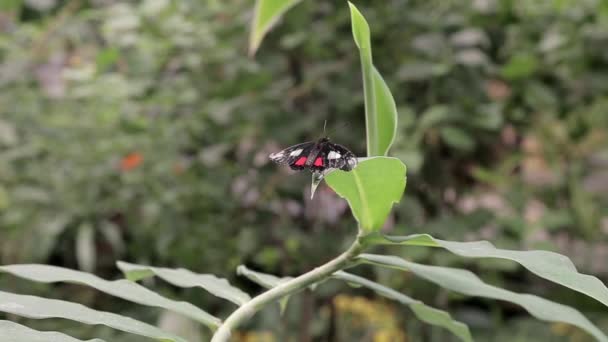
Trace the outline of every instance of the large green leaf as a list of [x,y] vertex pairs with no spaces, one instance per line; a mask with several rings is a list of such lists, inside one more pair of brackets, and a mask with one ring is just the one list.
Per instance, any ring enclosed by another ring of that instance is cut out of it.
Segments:
[[390,288],[362,277],[351,274],[340,270],[332,275],[333,278],[342,280],[350,284],[366,287],[374,291],[380,295],[410,307],[416,316],[421,320],[429,324],[443,327],[447,329],[464,341],[473,341],[467,325],[461,322],[452,319],[449,313],[429,306],[420,301],[411,298]]
[[517,293],[490,285],[485,283],[470,271],[461,269],[418,264],[393,256],[363,254],[358,257],[361,261],[389,267],[409,271],[442,287],[467,295],[497,299],[511,302],[520,305],[536,318],[547,321],[568,323],[576,326],[588,332],[598,340],[604,342],[608,342],[608,337],[594,325],[577,310],[571,307],[553,302],[534,295]]
[[[45,332],[35,330],[11,321],[0,320],[0,334],[3,342],[80,342],[85,340],[77,339],[59,332],[51,332],[53,331]],[[100,339],[94,339],[86,341],[90,342],[105,342]]]
[[396,136],[397,118],[397,111],[394,99],[389,89],[384,80],[373,64],[369,25],[363,16],[353,4],[349,2],[353,37],[360,54],[365,101],[365,108],[367,136],[367,151],[368,156],[382,156],[387,154]]
[[249,42],[249,51],[250,55],[255,54],[261,42],[266,34],[270,29],[280,18],[284,13],[299,2],[301,0],[257,0],[254,12],[250,35]]
[[219,319],[209,314],[197,307],[189,303],[170,300],[131,281],[125,280],[108,281],[91,274],[64,268],[54,266],[33,264],[23,264],[21,265],[14,265],[0,266],[0,272],[6,272],[16,276],[34,281],[47,283],[62,282],[66,282],[83,284],[94,288],[98,290],[117,297],[140,304],[161,308],[173,311],[194,319],[212,328],[216,328],[222,323]]
[[328,185],[339,195],[347,200],[355,217],[364,231],[371,232],[380,229],[384,223],[394,203],[398,203],[402,197],[406,184],[406,167],[399,159],[387,157],[375,157],[361,161],[352,171],[348,172],[337,170],[327,175],[325,179]]
[[541,277],[587,295],[608,306],[608,288],[597,278],[593,276],[579,273],[573,263],[565,256],[557,253],[546,251],[520,251],[499,249],[487,241],[463,242],[454,242],[437,239],[427,234],[419,234],[407,236],[385,236],[377,234],[373,236],[366,237],[367,241],[379,244],[394,244],[442,247],[457,255],[474,258],[497,258],[511,260],[520,264],[530,271]]
[[242,305],[251,299],[248,294],[233,286],[226,280],[209,274],[198,274],[182,268],[175,269],[134,264],[120,261],[116,264],[128,279],[135,281],[155,275],[176,286],[185,288],[198,287],[202,288],[214,295],[218,297],[226,299],[238,305]]
[[16,315],[35,319],[58,318],[62,318],[93,325],[101,324],[119,330],[164,341],[186,342],[184,339],[166,332],[146,323],[127,317],[112,313],[94,310],[80,304],[65,301],[26,295],[13,294],[8,292],[0,291],[0,311]]

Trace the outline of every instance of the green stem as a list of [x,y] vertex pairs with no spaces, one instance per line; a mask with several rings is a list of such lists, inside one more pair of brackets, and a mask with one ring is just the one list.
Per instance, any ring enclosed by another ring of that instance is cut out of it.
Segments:
[[215,333],[211,342],[228,342],[230,338],[231,332],[252,316],[259,310],[267,305],[284,297],[300,291],[311,285],[327,278],[337,271],[344,269],[360,254],[364,247],[361,241],[361,232],[350,247],[346,251],[327,263],[312,270],[300,276],[275,287],[255,297],[234,311],[223,323]]

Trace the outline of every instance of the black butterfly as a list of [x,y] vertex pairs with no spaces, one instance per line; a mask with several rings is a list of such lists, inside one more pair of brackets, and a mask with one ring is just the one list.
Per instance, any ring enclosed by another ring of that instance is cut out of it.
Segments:
[[329,138],[324,137],[316,141],[307,142],[291,146],[279,152],[270,154],[269,159],[279,164],[287,164],[291,169],[300,171],[307,168],[313,172],[321,174],[328,169],[340,169],[346,171],[352,170],[357,164],[357,159],[355,155],[344,146],[330,142]]

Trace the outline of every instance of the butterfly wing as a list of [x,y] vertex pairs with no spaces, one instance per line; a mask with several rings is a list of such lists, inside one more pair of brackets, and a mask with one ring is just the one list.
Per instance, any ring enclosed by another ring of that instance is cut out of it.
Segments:
[[316,142],[311,141],[291,146],[279,152],[273,153],[269,156],[270,160],[280,165],[287,164],[291,169],[296,170],[302,170],[306,168],[306,163],[308,158],[311,151],[315,148]]
[[349,150],[345,147],[328,141],[323,143],[310,167],[312,171],[316,171],[321,172],[327,169],[340,169],[346,171],[350,171],[356,166],[357,162],[356,156]]

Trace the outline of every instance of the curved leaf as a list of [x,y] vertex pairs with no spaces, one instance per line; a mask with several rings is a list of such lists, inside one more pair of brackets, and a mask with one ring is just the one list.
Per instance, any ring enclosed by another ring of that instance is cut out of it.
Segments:
[[101,324],[119,330],[164,341],[186,342],[184,339],[166,332],[146,323],[127,317],[112,313],[94,310],[80,304],[59,300],[49,299],[33,296],[16,294],[0,291],[0,311],[34,319],[59,318],[67,319],[93,325]]
[[126,280],[109,281],[88,273],[73,270],[54,266],[33,264],[25,264],[21,265],[14,265],[0,266],[0,272],[6,272],[16,276],[34,281],[47,283],[62,282],[66,282],[83,284],[94,288],[105,293],[136,303],[165,309],[173,311],[194,319],[212,328],[217,328],[221,322],[219,319],[209,314],[190,303],[174,301],[164,297],[133,282]]
[[366,20],[354,4],[348,2],[350,10],[352,31],[354,40],[358,48],[363,50],[368,48],[371,53],[370,33],[370,29],[368,24]]
[[[279,285],[294,278],[291,277],[284,277],[280,278],[273,275],[254,271],[250,269],[243,265],[237,266],[237,274],[243,276],[265,288],[269,289]],[[282,315],[283,314],[287,306],[289,300],[289,296],[285,296],[279,300],[280,311]]]
[[237,274],[243,276],[265,288],[270,289],[292,279],[294,279],[290,277],[285,277],[281,278],[273,275],[254,271],[250,269],[243,265],[240,265],[237,269]]
[[374,79],[373,64],[371,48],[369,26],[365,19],[355,6],[349,2],[352,31],[354,40],[359,50],[361,65],[364,91],[365,105],[367,155],[368,157],[380,155],[378,141],[378,133],[376,109],[376,95],[374,89]]
[[394,99],[389,89],[384,80],[378,71],[373,65],[372,52],[370,38],[370,29],[367,22],[356,6],[349,2],[353,37],[360,54],[365,101],[366,128],[367,142],[367,153],[368,157],[375,156],[382,156],[387,154],[396,136],[397,120],[397,111]]
[[342,280],[348,283],[366,287],[374,291],[378,294],[385,297],[396,301],[402,304],[409,306],[417,317],[421,320],[429,324],[444,327],[457,336],[463,341],[473,341],[467,325],[461,322],[452,319],[449,313],[429,306],[420,301],[413,299],[390,288],[362,277],[345,272],[340,271],[333,274],[332,277],[336,279]]
[[297,4],[301,0],[257,0],[254,12],[250,35],[249,42],[249,54],[254,55],[265,35],[275,23],[279,20],[282,15],[292,7]]
[[520,251],[501,249],[497,248],[488,241],[462,242],[444,241],[433,237],[427,234],[419,234],[407,236],[383,236],[379,234],[370,241],[379,244],[394,244],[442,247],[453,253],[464,257],[477,258],[497,258],[515,261],[530,271],[541,277],[589,296],[608,306],[608,288],[596,277],[578,272],[574,264],[565,256],[557,253],[546,251]]
[[398,203],[402,197],[406,184],[406,167],[399,159],[387,157],[376,157],[361,161],[352,171],[346,172],[338,170],[330,173],[325,177],[328,185],[339,195],[347,200],[354,216],[363,230],[370,232],[381,229],[394,203]]
[[387,85],[381,75],[374,66],[373,71],[373,76],[376,105],[377,135],[378,155],[387,155],[395,139],[397,132],[397,109],[395,101]]
[[198,287],[202,288],[215,296],[228,300],[238,305],[242,305],[251,299],[248,294],[233,286],[227,280],[208,274],[198,274],[182,268],[175,269],[134,264],[121,261],[117,261],[117,266],[125,275],[129,279],[134,281],[155,275],[176,286],[185,288]]
[[577,310],[571,307],[553,302],[534,295],[516,293],[490,285],[485,283],[470,271],[466,270],[445,267],[424,265],[415,263],[393,256],[363,254],[358,257],[362,261],[384,266],[409,271],[423,278],[447,289],[467,295],[496,299],[507,301],[520,305],[536,318],[547,321],[568,323],[576,326],[586,331],[602,342],[608,342],[608,337],[594,325]]
[[[4,342],[80,342],[85,340],[77,339],[59,332],[44,332],[35,330],[11,321],[0,320],[0,336],[2,336]],[[94,339],[86,341],[90,342],[105,342],[100,339]]]

